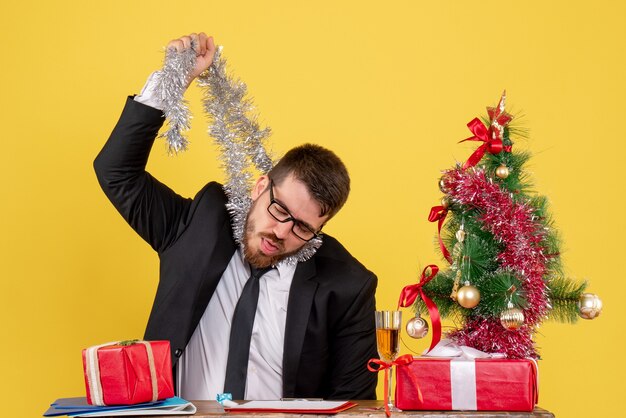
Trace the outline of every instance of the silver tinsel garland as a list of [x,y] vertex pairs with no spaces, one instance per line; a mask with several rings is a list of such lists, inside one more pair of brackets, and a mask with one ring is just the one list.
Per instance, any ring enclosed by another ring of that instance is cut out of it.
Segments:
[[[224,188],[228,198],[227,208],[231,215],[234,239],[242,246],[247,216],[252,204],[250,195],[253,185],[253,168],[266,175],[274,165],[265,148],[264,141],[272,134],[269,127],[261,128],[254,110],[253,101],[247,97],[247,85],[238,79],[234,79],[226,72],[226,61],[222,55],[221,45],[216,52],[211,67],[197,78],[197,83],[203,90],[203,107],[210,121],[208,132],[214,139],[220,151],[220,157],[226,176]],[[167,51],[159,87],[159,91],[164,104],[164,112],[169,122],[169,130],[165,133],[170,151],[174,153],[187,148],[187,141],[181,133],[189,128],[189,110],[183,98],[188,78],[195,64],[195,52],[190,49],[180,53],[174,50]],[[294,264],[308,259],[313,256],[322,243],[322,238],[314,238],[303,246],[297,253],[284,259],[281,263]]]
[[187,149],[188,142],[183,132],[190,129],[190,121],[191,117],[187,103],[184,99],[184,94],[187,88],[189,77],[195,65],[196,55],[193,48],[180,52],[173,48],[166,49],[164,65],[162,70],[158,72],[156,90],[163,104],[163,111],[166,117],[168,124],[168,129],[159,137],[165,137],[167,141],[169,154],[174,154]]

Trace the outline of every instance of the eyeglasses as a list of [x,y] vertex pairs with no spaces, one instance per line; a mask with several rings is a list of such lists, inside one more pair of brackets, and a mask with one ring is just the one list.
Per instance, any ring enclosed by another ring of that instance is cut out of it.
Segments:
[[282,223],[293,222],[291,230],[295,236],[304,241],[309,241],[321,235],[317,232],[316,232],[309,226],[305,223],[293,217],[287,208],[286,208],[280,203],[274,199],[273,189],[274,185],[273,180],[270,179],[270,186],[269,190],[270,194],[270,203],[266,209],[275,220]]

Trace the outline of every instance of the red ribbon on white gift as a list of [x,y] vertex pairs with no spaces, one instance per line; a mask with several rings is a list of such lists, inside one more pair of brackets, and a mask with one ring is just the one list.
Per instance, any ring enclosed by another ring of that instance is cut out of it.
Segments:
[[[98,345],[87,348],[85,355],[86,359],[86,371],[92,404],[98,406],[102,406],[106,405],[103,398],[103,393],[100,376],[99,360],[97,353],[100,348],[119,344],[123,341],[118,341]],[[133,342],[145,345],[152,387],[152,402],[158,401],[158,387],[156,371],[153,352],[150,343],[147,341],[138,340]]]

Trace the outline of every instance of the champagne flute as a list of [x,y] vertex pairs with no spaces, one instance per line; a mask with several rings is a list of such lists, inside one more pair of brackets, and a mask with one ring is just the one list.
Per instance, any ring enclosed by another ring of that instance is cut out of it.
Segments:
[[[395,360],[399,352],[399,342],[401,323],[401,311],[375,311],[376,332],[378,353],[382,361],[389,363]],[[399,411],[394,405],[392,398],[392,374],[393,369],[390,366],[387,376],[387,397],[388,407],[390,411]]]

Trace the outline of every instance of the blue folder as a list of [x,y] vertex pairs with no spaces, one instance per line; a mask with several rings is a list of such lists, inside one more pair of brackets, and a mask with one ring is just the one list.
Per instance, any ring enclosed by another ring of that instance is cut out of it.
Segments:
[[89,405],[85,397],[76,397],[74,398],[61,398],[52,403],[47,411],[42,415],[47,416],[76,415],[90,413],[98,413],[110,411],[114,416],[114,411],[121,411],[142,410],[146,411],[153,408],[162,408],[188,404],[190,402],[178,397],[174,397],[159,401],[130,405],[122,405],[100,406]]

